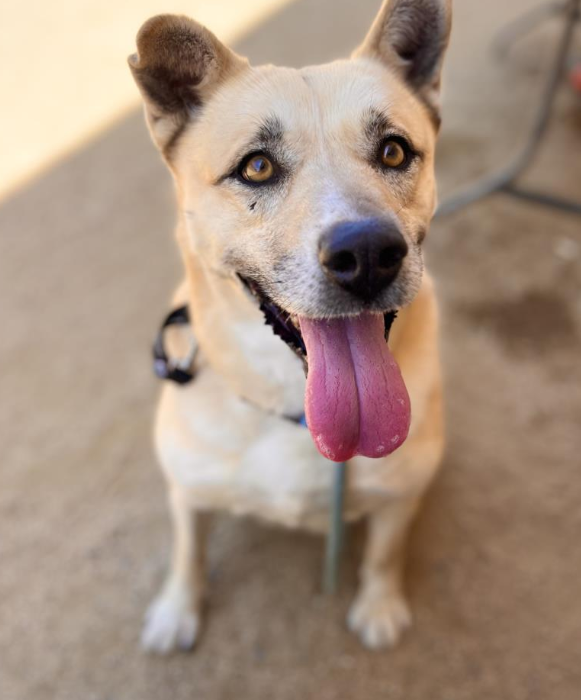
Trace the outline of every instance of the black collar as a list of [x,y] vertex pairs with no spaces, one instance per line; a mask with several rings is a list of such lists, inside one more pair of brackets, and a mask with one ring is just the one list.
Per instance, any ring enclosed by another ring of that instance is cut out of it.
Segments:
[[195,374],[193,365],[197,351],[197,343],[193,340],[191,349],[186,357],[177,359],[168,357],[164,344],[164,330],[173,325],[190,325],[189,308],[185,305],[171,311],[165,318],[157,335],[153,346],[154,370],[155,374],[161,379],[173,381],[181,385],[191,382],[194,378]]

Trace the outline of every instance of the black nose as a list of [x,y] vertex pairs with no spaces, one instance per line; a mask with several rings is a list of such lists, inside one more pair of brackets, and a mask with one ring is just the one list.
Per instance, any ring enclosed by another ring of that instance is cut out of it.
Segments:
[[402,262],[408,251],[408,247],[402,235],[394,223],[380,219],[368,219],[364,220],[338,223],[321,237],[319,247],[319,261],[328,278],[341,287],[369,302],[395,279],[401,267]]

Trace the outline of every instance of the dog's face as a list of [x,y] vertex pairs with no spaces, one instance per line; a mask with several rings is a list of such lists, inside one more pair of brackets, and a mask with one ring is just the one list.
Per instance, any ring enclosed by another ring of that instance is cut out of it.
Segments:
[[279,321],[283,317],[300,348],[305,320],[388,313],[411,301],[419,289],[422,271],[422,244],[435,206],[434,151],[438,122],[438,98],[441,64],[450,28],[449,0],[392,0],[385,3],[362,46],[350,60],[298,70],[268,66],[255,68],[222,45],[208,30],[183,17],[159,16],[146,23],[138,35],[138,52],[129,62],[145,100],[149,127],[176,180],[185,233],[182,243],[185,256],[192,255],[214,274],[242,280]]
[[[434,205],[433,159],[434,127],[423,104],[390,73],[370,60],[360,59],[300,70],[273,68],[247,69],[238,79],[227,82],[175,148],[171,161],[182,191],[182,202],[193,252],[219,273],[234,272],[256,282],[276,304],[291,314],[319,317],[360,313],[362,308],[381,310],[394,309],[411,300],[419,287],[422,267],[421,245]],[[399,244],[408,248],[398,272],[385,287],[379,282],[354,294],[348,278],[340,285],[323,258],[325,246],[333,245],[333,230],[339,236],[346,227],[385,231],[386,247]]]

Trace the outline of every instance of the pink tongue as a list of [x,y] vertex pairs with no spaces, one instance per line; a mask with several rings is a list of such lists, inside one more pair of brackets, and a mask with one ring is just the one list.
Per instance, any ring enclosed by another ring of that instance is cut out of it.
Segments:
[[398,366],[385,341],[383,315],[365,314],[360,316],[327,320],[300,318],[300,328],[307,349],[308,371],[305,404],[307,422],[314,441],[321,454],[333,461],[344,461],[357,454],[369,457],[382,457],[394,451],[407,437],[410,421],[410,406],[409,397]]

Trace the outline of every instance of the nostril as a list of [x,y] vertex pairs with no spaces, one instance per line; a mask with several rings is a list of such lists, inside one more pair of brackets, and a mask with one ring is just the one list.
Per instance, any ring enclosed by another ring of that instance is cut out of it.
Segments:
[[327,263],[327,267],[333,271],[339,273],[351,273],[356,271],[357,267],[357,260],[354,254],[348,251],[341,251],[334,254]]
[[386,247],[380,251],[378,259],[378,267],[383,270],[389,270],[398,265],[406,254],[398,248]]

